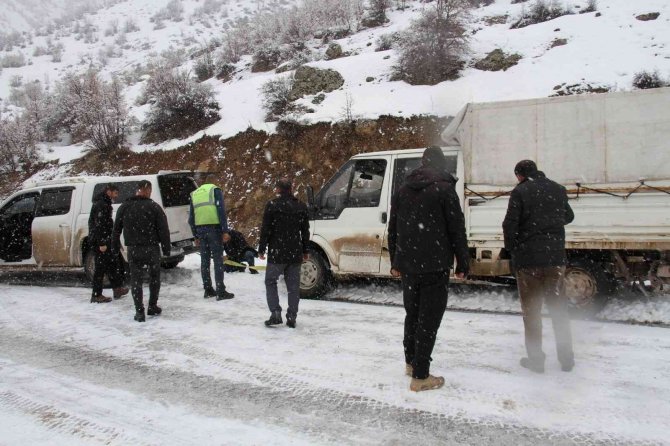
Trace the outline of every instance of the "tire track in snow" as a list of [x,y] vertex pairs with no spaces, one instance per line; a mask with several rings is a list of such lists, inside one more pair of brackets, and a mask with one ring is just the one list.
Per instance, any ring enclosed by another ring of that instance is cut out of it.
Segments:
[[[206,353],[191,351],[191,353],[215,362],[217,366],[251,378],[251,383],[240,383],[214,377],[197,375],[188,371],[148,365],[129,359],[121,358],[80,347],[55,344],[6,331],[0,339],[1,350],[15,361],[49,368],[93,382],[116,387],[176,404],[186,404],[207,415],[222,413],[241,420],[260,419],[279,425],[289,426],[292,430],[312,436],[318,436],[320,440],[342,444],[366,444],[418,442],[422,444],[504,444],[517,445],[554,444],[560,445],[577,444],[595,445],[600,444],[661,444],[650,442],[624,440],[598,435],[558,432],[489,420],[476,420],[460,415],[454,416],[398,406],[367,397],[319,387],[284,373],[220,358],[213,358]],[[84,424],[76,420],[73,425],[79,426]]]

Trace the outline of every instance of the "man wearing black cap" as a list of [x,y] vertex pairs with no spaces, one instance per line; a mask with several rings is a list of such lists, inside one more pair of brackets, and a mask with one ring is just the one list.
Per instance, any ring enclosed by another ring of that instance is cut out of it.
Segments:
[[271,313],[269,320],[265,321],[265,325],[269,326],[282,324],[282,309],[280,305],[277,286],[279,276],[283,274],[288,294],[288,309],[286,315],[286,323],[290,328],[295,328],[298,311],[299,301],[300,271],[302,262],[307,256],[307,249],[309,238],[309,226],[307,206],[292,195],[292,182],[286,178],[282,178],[276,183],[275,190],[277,197],[267,203],[264,212],[258,251],[260,259],[265,259],[266,248],[268,252],[268,260],[265,278],[266,294],[268,306]]
[[545,358],[542,348],[542,325],[541,312],[543,301],[547,303],[555,334],[558,358],[563,371],[570,372],[574,366],[571,331],[566,299],[563,293],[563,279],[566,263],[564,226],[572,222],[574,215],[569,203],[565,188],[559,184],[546,178],[531,159],[518,162],[514,171],[519,183],[512,191],[503,225],[505,248],[512,255],[512,264],[516,272],[517,283],[523,311],[527,356],[520,360],[521,366],[537,373],[543,373]]
[[444,386],[444,378],[430,375],[429,368],[436,337],[447,303],[449,276],[455,255],[457,260],[456,277],[462,279],[467,275],[469,260],[463,213],[454,186],[456,180],[447,170],[447,162],[440,147],[430,147],[423,152],[422,166],[409,174],[404,184],[393,197],[390,212],[388,241],[392,267],[391,274],[397,277],[402,277],[404,305],[406,312],[403,340],[407,375],[412,376],[410,390],[417,391],[436,389]]

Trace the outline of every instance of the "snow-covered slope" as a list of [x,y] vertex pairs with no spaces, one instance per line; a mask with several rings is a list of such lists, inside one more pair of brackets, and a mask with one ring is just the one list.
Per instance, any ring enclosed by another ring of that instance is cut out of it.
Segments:
[[[383,26],[367,29],[337,41],[350,56],[334,60],[311,62],[313,66],[338,70],[346,80],[343,87],[327,95],[320,105],[311,104],[311,96],[301,101],[315,111],[302,116],[306,122],[340,120],[349,103],[354,118],[373,118],[385,114],[407,116],[418,114],[454,115],[465,103],[550,96],[557,85],[589,83],[617,90],[631,90],[633,76],[642,70],[657,71],[664,78],[670,78],[670,3],[663,0],[600,0],[597,13],[573,14],[519,29],[511,29],[511,25],[534,0],[513,5],[510,0],[496,0],[492,5],[475,9],[473,13],[470,60],[459,79],[432,86],[412,86],[400,81],[389,81],[391,69],[397,58],[396,50],[375,51],[377,39],[383,35],[403,30],[429,4],[409,0],[404,11],[389,11],[390,22]],[[105,75],[116,74],[127,80],[126,96],[132,107],[131,113],[141,121],[148,107],[134,105],[145,81],[141,76],[133,77],[150,58],[162,52],[191,54],[215,38],[221,38],[225,29],[237,19],[250,16],[256,11],[281,4],[261,0],[245,2],[223,1],[215,12],[203,13],[204,1],[182,0],[182,20],[157,22],[154,17],[169,4],[168,0],[126,0],[84,17],[68,29],[62,28],[50,35],[34,36],[31,43],[20,50],[31,63],[21,68],[5,68],[0,74],[0,92],[6,112],[11,80],[21,75],[23,82],[38,81],[51,84],[69,71],[82,71],[91,66],[99,66]],[[273,125],[265,122],[259,90],[263,83],[278,76],[275,72],[250,73],[250,56],[246,56],[237,65],[240,70],[230,82],[209,79],[221,108],[221,121],[186,140],[163,143],[160,148],[176,148],[207,133],[226,137],[250,127],[272,131]],[[505,71],[483,71],[473,68],[474,63],[496,48],[523,56],[518,64]],[[50,55],[34,56],[36,47],[46,47],[50,43],[64,46],[61,62],[54,62]],[[587,0],[568,0],[561,3],[576,13],[586,7]],[[635,16],[652,12],[661,13],[657,20],[639,21]],[[327,45],[313,40],[309,45],[323,55]],[[147,150],[153,147],[137,145],[137,134],[132,140],[135,150]],[[551,47],[555,39],[566,39],[565,45]],[[191,68],[193,61],[185,58],[183,67]]]

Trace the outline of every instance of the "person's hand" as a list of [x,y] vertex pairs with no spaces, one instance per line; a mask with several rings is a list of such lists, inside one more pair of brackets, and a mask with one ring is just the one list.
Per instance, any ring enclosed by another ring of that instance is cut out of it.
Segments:
[[107,247],[106,245],[102,245],[100,246],[99,247],[99,251],[103,253],[107,251]]
[[465,279],[466,275],[464,272],[458,272],[454,274],[455,278],[462,280]]
[[231,238],[229,233],[224,233],[222,236],[223,243],[227,243],[229,242]]
[[303,256],[303,262],[307,261],[309,259],[309,255],[308,253],[304,253]]
[[224,255],[223,258],[224,262],[228,260],[228,256],[226,255]]
[[200,241],[197,237],[194,242],[195,243],[195,247],[199,248],[200,246]]
[[401,276],[401,272],[394,268],[391,268],[390,272],[393,277],[397,278]]
[[264,253],[259,253],[258,259],[259,258],[261,260],[265,260],[266,257]]

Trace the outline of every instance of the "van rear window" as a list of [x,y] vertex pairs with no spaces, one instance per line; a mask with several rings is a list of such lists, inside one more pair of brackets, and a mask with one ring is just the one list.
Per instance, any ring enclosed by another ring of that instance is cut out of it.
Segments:
[[164,208],[171,207],[189,205],[191,192],[192,192],[198,188],[192,178],[183,174],[172,174],[168,175],[161,175],[157,177]]

